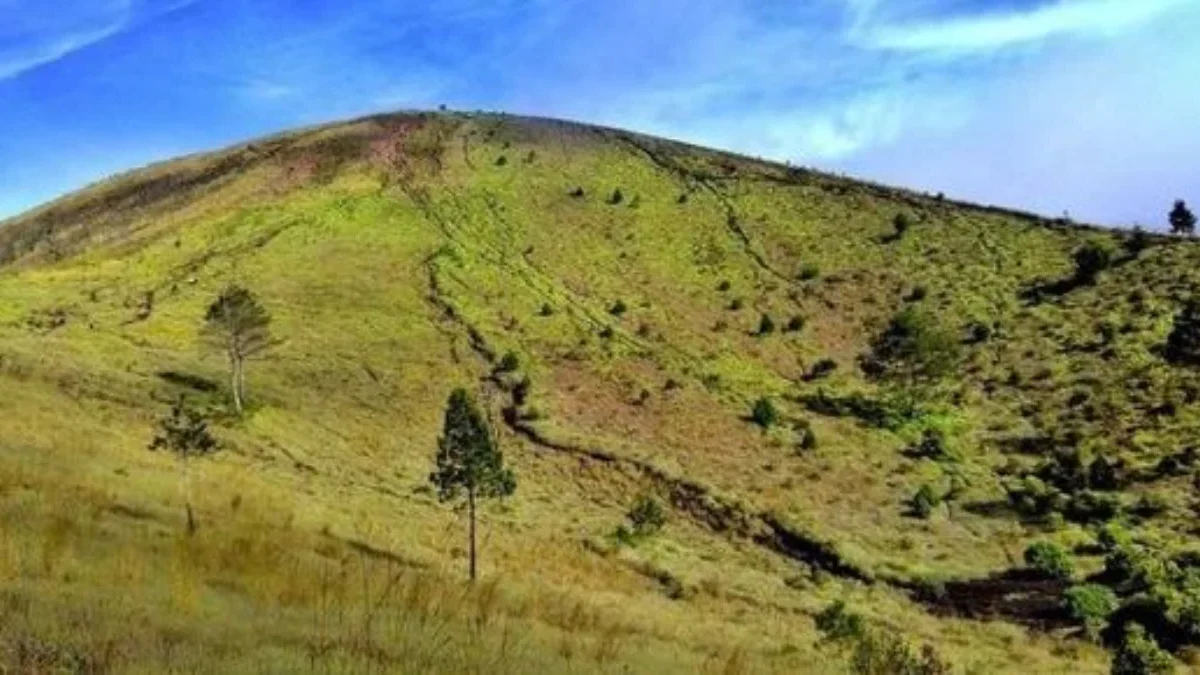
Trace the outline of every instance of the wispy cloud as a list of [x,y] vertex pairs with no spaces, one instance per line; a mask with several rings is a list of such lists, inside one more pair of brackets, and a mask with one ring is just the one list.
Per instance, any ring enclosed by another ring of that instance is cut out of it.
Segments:
[[873,0],[851,0],[860,18],[857,42],[868,47],[902,51],[963,51],[988,50],[1044,40],[1058,36],[1109,37],[1135,30],[1144,24],[1171,12],[1194,4],[1194,0],[1059,0],[1029,10],[985,11],[972,16],[871,25],[868,17],[878,3]]
[[50,2],[40,11],[30,12],[26,7],[13,3],[0,3],[0,80],[10,79],[35,68],[55,62],[77,51],[104,40],[122,31],[133,16],[132,0],[109,0],[78,7],[50,7]]

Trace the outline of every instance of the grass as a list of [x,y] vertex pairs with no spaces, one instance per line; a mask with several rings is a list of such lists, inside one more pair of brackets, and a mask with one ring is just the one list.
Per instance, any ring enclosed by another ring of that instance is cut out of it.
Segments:
[[[100,658],[112,671],[333,672],[845,672],[845,654],[818,645],[811,617],[843,598],[878,625],[936,649],[961,672],[1102,672],[1109,658],[1100,647],[1060,632],[932,614],[908,596],[906,583],[977,578],[1009,569],[1028,543],[1051,536],[1090,538],[1084,528],[1046,533],[1044,525],[982,508],[1003,500],[1001,466],[1035,459],[1009,451],[1011,439],[1076,431],[1089,451],[1150,465],[1194,436],[1200,416],[1186,398],[1197,377],[1157,357],[1178,303],[1195,289],[1200,248],[1158,240],[1137,259],[1115,263],[1092,284],[1030,305],[1022,290],[1071,275],[1073,250],[1092,239],[1119,241],[1124,234],[1070,227],[607,130],[501,116],[445,114],[378,118],[304,131],[119,177],[0,227],[7,265],[0,269],[0,524],[4,529],[4,658]],[[200,534],[186,540],[177,465],[144,449],[167,400],[188,386],[159,375],[170,372],[217,383],[216,391],[192,393],[224,406],[225,363],[197,340],[203,309],[231,281],[253,289],[272,313],[279,345],[248,369],[250,413],[214,423],[223,451],[191,468]],[[916,302],[964,335],[974,322],[993,327],[987,339],[968,345],[966,362],[933,416],[893,431],[810,412],[798,401],[818,391],[875,394],[855,365],[873,335],[901,307]],[[483,512],[482,584],[464,585],[464,524],[426,486],[446,396],[455,385],[478,388],[499,422],[509,394],[488,377],[510,351],[513,381],[530,378],[525,411],[540,443],[498,423],[506,457],[518,474],[517,494]],[[880,581],[869,585],[792,558],[762,543],[766,513]],[[615,549],[604,543],[638,495],[655,495],[668,509],[668,526],[652,539]],[[1186,477],[1138,485],[1172,504],[1140,530],[1180,544],[1190,536]],[[966,478],[962,496],[924,520],[907,516],[908,499],[925,483],[946,490],[951,472]],[[680,485],[751,523],[742,533],[706,521]],[[927,425],[944,430],[952,459],[906,456]],[[779,422],[766,431],[745,418],[763,396],[778,405]],[[804,318],[803,330],[755,335],[763,315]],[[1093,347],[1100,318],[1113,324],[1112,345]],[[803,377],[823,358],[839,365],[823,379]],[[889,240],[898,211],[913,219],[903,238]],[[821,442],[797,454],[806,423]],[[161,201],[148,186],[175,175]],[[1175,415],[1153,413],[1172,400]]]

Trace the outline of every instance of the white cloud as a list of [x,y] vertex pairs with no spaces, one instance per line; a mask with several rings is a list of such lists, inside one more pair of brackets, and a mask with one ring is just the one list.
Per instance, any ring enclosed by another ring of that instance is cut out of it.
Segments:
[[0,81],[15,77],[35,68],[55,62],[75,52],[113,36],[124,29],[133,16],[132,0],[109,0],[84,3],[77,6],[73,3],[36,5],[9,3],[0,4]]
[[[1110,37],[1131,31],[1172,11],[1194,4],[1194,0],[1059,0],[1054,3],[1024,12],[989,13],[966,17],[918,22],[907,22],[861,27],[856,41],[868,47],[900,51],[950,51],[955,52],[988,50],[1061,36]],[[861,5],[865,0],[853,0]]]
[[21,49],[0,54],[0,80],[10,79],[35,68],[55,62],[79,50],[106,39],[120,32],[124,26],[124,20],[120,20],[89,31],[58,35]]

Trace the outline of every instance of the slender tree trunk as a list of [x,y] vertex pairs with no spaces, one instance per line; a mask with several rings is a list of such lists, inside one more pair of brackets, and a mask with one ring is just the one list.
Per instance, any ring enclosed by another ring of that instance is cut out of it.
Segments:
[[469,526],[469,577],[471,582],[475,582],[477,575],[477,571],[476,562],[477,558],[476,543],[476,503],[474,489],[468,489],[468,496]]
[[239,358],[237,371],[238,385],[238,396],[241,406],[244,406],[246,401],[245,386],[245,369],[244,364],[245,362],[243,358]]
[[236,413],[240,416],[243,411],[243,405],[241,383],[241,361],[235,356],[231,354],[230,358],[231,368],[231,389]]
[[198,527],[194,515],[192,507],[190,503],[190,475],[187,459],[182,459],[183,470],[182,488],[184,499],[186,515],[186,530],[189,537],[194,535]]

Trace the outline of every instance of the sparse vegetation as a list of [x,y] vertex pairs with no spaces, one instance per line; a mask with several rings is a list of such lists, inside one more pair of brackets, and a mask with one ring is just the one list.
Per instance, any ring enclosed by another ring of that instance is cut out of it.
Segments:
[[960,358],[959,342],[950,331],[943,329],[931,314],[909,307],[895,315],[886,329],[872,341],[871,351],[862,358],[862,369],[868,377],[891,386],[899,392],[907,410],[912,410],[919,398],[932,396],[942,379],[957,365]]
[[[1200,284],[1193,242],[1151,236],[1135,261],[1129,235],[913,194],[646,138],[487,114],[393,115],[301,132],[122,175],[0,228],[0,384],[4,388],[0,461],[0,665],[22,644],[57,668],[102,672],[784,672],[922,667],[916,635],[966,672],[1098,672],[1106,667],[1132,622],[1183,663],[1197,643],[1192,520],[1199,386],[1188,363],[1186,302]],[[478,582],[466,587],[468,509],[439,508],[430,447],[442,437],[448,380],[477,386],[477,412],[504,444],[504,467],[521,476],[519,499],[477,504]],[[286,340],[247,367],[250,413],[237,420],[224,366],[196,344],[197,318],[232,279],[271,309],[270,334]],[[160,405],[185,391],[221,440],[222,454],[192,466],[190,495],[180,496],[181,466],[142,451]],[[863,610],[863,638],[815,646],[816,631],[803,616],[840,596]],[[659,498],[672,523],[634,548],[613,545],[617,523],[632,535],[629,495]],[[1079,570],[1071,579],[1047,579],[1020,565],[1019,554],[1040,536],[1061,544]],[[1075,283],[1073,254],[1093,241],[1116,252],[1088,285]],[[803,334],[754,339],[764,311],[780,333],[804,318]],[[898,210],[914,219],[898,245],[881,245]],[[931,521],[918,520],[907,502],[926,485],[929,498]],[[879,357],[880,370],[844,367],[861,353]],[[189,538],[177,521],[188,506],[201,526]],[[921,315],[913,332],[890,325],[906,310]],[[640,209],[606,206],[616,185]],[[950,356],[921,348],[927,332]],[[1076,640],[1069,619],[1099,639]],[[623,319],[609,313],[618,298],[629,305]],[[1120,604],[1097,629],[1111,597]],[[1103,534],[1120,522],[1129,537]],[[773,413],[753,415],[761,397]]]

